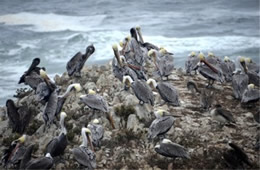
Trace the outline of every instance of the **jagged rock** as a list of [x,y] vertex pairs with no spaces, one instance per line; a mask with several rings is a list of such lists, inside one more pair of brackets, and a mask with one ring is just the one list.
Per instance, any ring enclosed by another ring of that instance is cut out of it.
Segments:
[[139,104],[135,106],[136,114],[138,119],[144,121],[150,120],[151,118],[151,112],[153,111],[151,106],[147,104],[141,105]]
[[139,122],[135,114],[132,114],[128,116],[127,125],[127,129],[129,130],[133,130],[131,131],[136,132],[139,127]]

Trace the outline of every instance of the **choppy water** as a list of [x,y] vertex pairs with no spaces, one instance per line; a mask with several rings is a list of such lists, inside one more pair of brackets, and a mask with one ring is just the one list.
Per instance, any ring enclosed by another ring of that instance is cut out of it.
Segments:
[[12,96],[17,88],[23,86],[17,84],[19,78],[29,65],[34,57],[41,57],[41,66],[46,67],[48,73],[52,76],[57,73],[59,74],[65,71],[65,64],[76,52],[80,51],[84,52],[87,45],[93,43],[96,48],[96,51],[87,62],[87,64],[100,63],[104,62],[113,57],[111,45],[116,43],[124,37],[128,35],[130,28],[137,25],[141,25],[144,36],[144,40],[166,48],[175,54],[175,62],[176,66],[183,66],[187,55],[191,51],[202,51],[206,53],[210,50],[219,56],[229,55],[233,60],[239,55],[243,55],[248,56],[259,62],[260,33],[259,32],[259,0],[184,0],[167,0],[163,1],[133,0],[111,0],[107,1],[103,0],[90,0],[86,1],[76,0],[55,0],[45,0],[44,2],[31,0],[0,0],[0,7],[0,105],[4,104],[6,99]]

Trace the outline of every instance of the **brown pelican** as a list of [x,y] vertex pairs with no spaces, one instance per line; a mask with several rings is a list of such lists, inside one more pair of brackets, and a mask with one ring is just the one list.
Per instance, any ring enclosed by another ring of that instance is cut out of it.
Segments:
[[240,64],[242,67],[244,71],[248,76],[249,82],[251,84],[253,84],[259,87],[260,87],[260,74],[259,76],[256,72],[248,70],[248,66],[247,68],[245,60],[242,56],[240,59]]
[[180,105],[178,92],[176,88],[172,85],[171,84],[166,82],[162,82],[156,83],[157,82],[153,79],[148,79],[147,82],[148,86],[149,84],[151,88],[152,86],[152,89],[157,89],[160,95],[163,100],[171,105],[175,106],[179,106]]
[[151,124],[148,131],[148,138],[149,140],[153,139],[157,137],[161,138],[162,137],[170,130],[174,123],[174,118],[171,116],[164,116],[165,113],[168,113],[164,110],[159,110],[154,113],[156,117],[156,118]]
[[43,79],[40,77],[39,72],[39,70],[42,68],[37,67],[40,63],[40,59],[38,58],[34,58],[31,65],[27,71],[22,75],[18,83],[18,84],[25,83],[25,84],[30,86],[32,89],[36,90],[37,86],[42,82],[43,82]]
[[[83,143],[78,147],[73,149],[72,152],[76,161],[81,165],[87,168],[88,169],[95,169],[96,167],[96,156],[94,152],[90,135],[91,135],[91,131],[87,128],[83,127],[81,131],[82,139],[83,139]],[[90,144],[91,148],[92,149],[88,149],[88,143]],[[87,132],[87,136],[86,134]]]
[[7,113],[9,120],[9,122],[12,128],[12,132],[16,132],[20,134],[22,134],[24,133],[26,129],[29,124],[31,117],[31,113],[27,107],[26,106],[16,107],[13,100],[10,99],[6,101]]
[[196,54],[195,52],[191,52],[189,56],[188,55],[188,59],[185,63],[185,67],[186,73],[190,75],[192,71],[195,71],[195,75],[196,73],[195,67],[196,69],[198,62],[199,64],[199,59]]
[[173,62],[171,62],[167,56],[159,57],[158,58],[158,54],[155,50],[151,50],[148,52],[148,56],[153,58],[153,61],[156,66],[158,70],[158,73],[162,79],[162,77],[167,77],[168,80],[168,77],[172,72],[174,70],[174,66]]
[[246,90],[245,88],[244,94],[243,92],[241,103],[246,103],[258,101],[260,98],[260,92],[257,88],[256,90],[254,84],[249,84],[247,88]]
[[28,164],[28,163],[31,159],[31,155],[33,151],[34,147],[34,145],[32,144],[30,145],[26,148],[25,154],[24,152],[23,157],[20,163],[19,169],[25,169]]
[[216,107],[210,111],[211,116],[221,124],[225,125],[226,124],[235,123],[235,120],[231,112],[227,110],[223,109],[221,105],[218,104],[214,106]]
[[228,150],[223,153],[223,157],[225,161],[228,166],[228,168],[237,169],[242,169],[246,168],[245,165],[245,164],[251,167],[252,165],[252,164],[249,159],[246,153],[239,147],[236,144],[229,142],[229,146],[232,148]]
[[210,64],[215,65],[213,66],[217,65],[218,61],[219,63],[219,60],[212,52],[208,52],[208,56],[206,57],[206,61]]
[[220,81],[222,83],[224,82],[224,78],[221,71],[217,69],[210,64],[206,61],[204,56],[203,53],[201,53],[199,54],[200,62],[197,67],[196,69],[198,69],[199,73],[203,76],[208,79],[208,83],[207,87],[211,87],[213,85],[214,81]]
[[224,58],[224,61],[220,60],[218,62],[216,66],[218,66],[220,69],[224,77],[226,82],[228,82],[232,81],[232,75],[233,71],[231,71],[229,64],[228,66],[229,62],[228,64],[228,59],[226,58]]
[[233,73],[235,71],[236,67],[234,62],[230,60],[228,56],[225,56],[224,58],[224,62],[228,65],[229,71],[229,72]]
[[61,111],[64,104],[67,98],[70,94],[72,90],[75,90],[77,92],[81,91],[81,89],[82,89],[80,84],[79,83],[76,83],[72,84],[68,86],[66,91],[63,95],[59,95],[58,98],[57,106],[55,115],[57,116]]
[[90,108],[94,110],[92,111],[98,110],[103,112],[106,113],[111,124],[113,129],[115,128],[114,121],[111,116],[108,112],[109,112],[109,108],[106,100],[101,96],[97,94],[96,93],[96,92],[91,89],[89,89],[87,95],[84,95],[80,96],[80,102],[84,103],[85,104]]
[[260,68],[259,64],[258,64],[254,62],[253,62],[251,58],[246,58],[246,65],[249,71],[250,71],[254,72],[259,73]]
[[140,42],[143,44],[144,42],[143,37],[141,32],[141,28],[142,27],[138,26],[136,28],[137,33],[139,37]]
[[37,87],[36,92],[36,100],[40,102],[47,102],[51,93],[51,91],[47,84],[45,82],[41,82]]
[[46,84],[47,84],[51,91],[51,93],[49,97],[48,101],[45,105],[43,113],[43,117],[45,124],[45,129],[46,127],[46,126],[50,126],[51,122],[52,124],[53,122],[57,108],[58,99],[58,95],[56,90],[55,88],[57,87],[53,87],[48,76],[46,72],[42,70],[40,70],[40,74],[41,76],[44,80]]
[[13,167],[14,169],[14,166],[18,165],[23,157],[24,152],[25,154],[26,148],[24,145],[25,142],[27,137],[26,135],[22,135],[21,137],[16,140],[12,142],[8,149],[5,149],[3,155],[1,159],[1,161],[4,167],[8,168]]
[[193,93],[194,94],[196,94],[197,91],[197,93],[201,93],[201,92],[198,88],[196,82],[189,80],[187,83],[187,89]]
[[25,169],[30,169],[34,170],[37,169],[41,169],[45,170],[50,169],[53,167],[54,163],[52,156],[51,157],[50,153],[47,153],[45,156],[37,159],[31,160],[27,163]]
[[145,82],[141,80],[133,81],[131,77],[127,75],[123,77],[123,83],[127,86],[132,88],[134,93],[139,100],[139,102],[142,106],[144,103],[148,103],[154,106],[154,98],[153,93],[149,86]]
[[183,158],[190,159],[190,157],[188,153],[187,149],[180,145],[172,142],[171,140],[167,139],[163,139],[161,143],[160,144],[155,146],[155,151],[161,155],[166,156],[164,157],[169,157],[174,158],[179,157]]
[[60,117],[60,121],[61,131],[58,137],[56,137],[49,142],[46,147],[46,153],[51,153],[49,154],[53,157],[59,156],[63,154],[65,149],[66,149],[68,143],[67,136],[67,131],[64,125],[64,120],[67,115],[65,112],[61,112]]
[[79,77],[81,76],[81,70],[83,67],[88,58],[94,53],[95,49],[96,48],[92,45],[90,45],[86,48],[86,52],[87,53],[83,54],[80,52],[79,52],[74,56],[70,59],[66,66],[67,71],[69,76],[74,76],[72,75]]
[[104,133],[104,129],[102,125],[99,124],[99,120],[98,119],[94,119],[92,123],[88,124],[87,128],[89,128],[91,132],[92,138],[92,142],[94,146],[99,147],[100,147],[102,138],[103,138]]

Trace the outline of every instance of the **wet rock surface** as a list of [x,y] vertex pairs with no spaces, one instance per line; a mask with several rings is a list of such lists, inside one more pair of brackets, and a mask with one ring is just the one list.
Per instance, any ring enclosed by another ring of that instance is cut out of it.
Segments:
[[[69,143],[62,158],[63,162],[57,162],[53,169],[77,169],[81,166],[73,159],[72,149],[79,146],[82,141],[80,132],[82,127],[85,126],[95,118],[98,118],[105,129],[104,137],[99,148],[95,148],[96,154],[97,169],[165,169],[171,167],[174,169],[219,169],[228,168],[222,156],[225,151],[229,148],[228,142],[232,141],[242,148],[247,154],[251,162],[253,162],[253,168],[259,168],[259,152],[254,150],[254,145],[256,141],[256,136],[260,126],[254,121],[253,114],[257,112],[258,107],[245,108],[241,107],[240,102],[233,97],[231,84],[215,84],[213,89],[215,93],[215,102],[220,103],[222,107],[232,112],[236,122],[235,126],[221,126],[211,118],[209,112],[200,108],[200,99],[199,94],[193,94],[187,90],[186,83],[190,79],[197,83],[199,88],[203,88],[206,84],[206,80],[199,75],[190,76],[186,76],[181,69],[174,70],[168,82],[174,85],[179,92],[179,97],[181,104],[179,107],[168,106],[167,104],[161,105],[162,101],[155,92],[156,99],[154,108],[147,104],[141,106],[131,89],[125,91],[122,83],[113,76],[111,64],[99,66],[91,66],[82,68],[82,78],[71,78],[65,73],[61,76],[56,76],[54,79],[56,83],[61,89],[61,93],[64,93],[68,85],[76,82],[81,84],[83,89],[79,94],[74,93],[69,96],[64,105],[62,110],[66,112],[68,116],[65,120],[65,125],[67,129]],[[153,112],[158,109],[162,109],[166,110],[176,118],[174,125],[165,137],[183,146],[188,149],[191,158],[190,160],[165,158],[154,151],[155,142],[149,142],[147,138],[147,132],[150,125],[154,118]],[[27,144],[33,143],[39,145],[32,155],[43,156],[45,148],[48,142],[60,132],[57,120],[45,133],[42,129],[44,124],[42,116],[44,105],[35,101],[35,93],[32,91],[16,100],[16,105],[27,105],[33,110],[32,119],[26,131],[30,138]],[[95,113],[90,109],[79,103],[79,96],[85,94],[88,89],[94,89],[107,100],[109,107],[109,114],[113,117],[116,129],[112,129],[106,114],[96,111]],[[0,108],[0,141],[1,145],[0,150],[1,153],[13,140],[20,136],[14,133],[8,125],[5,106]]]

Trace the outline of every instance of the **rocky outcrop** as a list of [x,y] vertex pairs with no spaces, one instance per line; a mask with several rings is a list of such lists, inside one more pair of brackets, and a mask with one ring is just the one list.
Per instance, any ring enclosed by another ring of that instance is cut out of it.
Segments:
[[[159,169],[166,169],[171,166],[175,169],[214,169],[228,168],[223,159],[222,155],[228,148],[228,142],[231,141],[242,147],[248,155],[253,164],[254,168],[259,167],[259,152],[254,150],[258,128],[253,118],[253,113],[257,112],[257,108],[242,108],[239,101],[235,100],[232,96],[232,89],[230,84],[216,84],[214,88],[216,102],[220,103],[224,108],[230,110],[234,116],[236,121],[236,126],[221,126],[210,117],[208,111],[202,110],[200,107],[198,94],[193,94],[186,89],[186,82],[191,79],[196,82],[200,88],[204,87],[206,83],[205,79],[199,75],[189,76],[184,75],[182,70],[174,70],[171,76],[169,76],[169,82],[174,85],[179,92],[181,105],[177,107],[168,106],[167,104],[161,105],[162,101],[158,93],[154,91],[155,99],[155,106],[153,107],[147,104],[141,106],[131,89],[127,91],[123,91],[124,87],[122,83],[113,76],[112,69],[110,64],[99,66],[94,66],[84,67],[82,71],[82,78],[71,78],[65,73],[61,76],[55,76],[54,80],[61,89],[62,94],[68,85],[76,82],[81,84],[83,88],[81,92],[70,95],[64,105],[63,110],[69,116],[65,119],[68,132],[69,144],[65,152],[63,157],[65,161],[57,164],[55,169],[71,169],[81,167],[74,161],[71,150],[80,144],[82,140],[80,136],[81,127],[86,126],[93,118],[98,118],[105,129],[104,137],[100,148],[96,148],[96,156],[97,168],[102,169],[117,169],[121,168],[130,169],[146,169],[150,168]],[[175,117],[174,127],[168,132],[167,137],[173,141],[182,145],[188,149],[191,159],[189,160],[178,159],[174,160],[163,157],[157,154],[154,150],[156,141],[150,143],[147,139],[147,132],[150,125],[154,118],[153,112],[158,109],[162,109],[166,110]],[[59,135],[59,127],[55,123],[45,133],[43,130],[43,124],[42,113],[44,105],[35,101],[34,91],[31,92],[16,101],[16,105],[27,105],[33,109],[33,117],[27,130],[27,133],[30,137],[26,144],[34,143],[38,145],[34,153],[37,156],[42,156],[46,145],[53,137]],[[94,112],[79,102],[79,96],[86,93],[88,89],[94,89],[107,100],[109,107],[109,114],[114,118],[116,128],[113,131],[105,113]],[[1,145],[0,149],[1,153],[17,135],[12,133],[7,120],[5,107],[0,107],[0,141]]]

